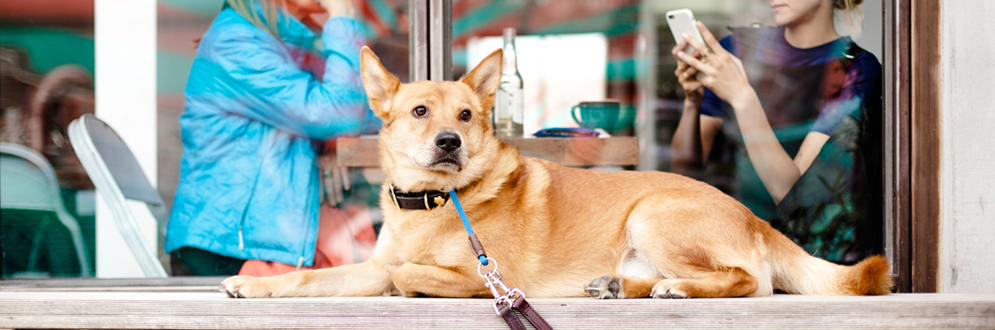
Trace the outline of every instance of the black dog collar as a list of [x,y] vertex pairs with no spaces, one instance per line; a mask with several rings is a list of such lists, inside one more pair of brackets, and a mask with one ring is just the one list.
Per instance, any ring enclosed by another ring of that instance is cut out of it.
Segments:
[[394,205],[400,209],[423,210],[430,210],[439,207],[444,206],[450,198],[448,192],[436,191],[432,191],[405,193],[398,191],[392,184],[389,184],[389,192]]

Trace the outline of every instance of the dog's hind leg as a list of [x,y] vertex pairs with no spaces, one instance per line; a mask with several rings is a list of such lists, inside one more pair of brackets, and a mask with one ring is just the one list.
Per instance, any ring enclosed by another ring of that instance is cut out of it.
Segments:
[[747,296],[757,291],[758,283],[756,278],[740,268],[732,268],[727,270],[712,272],[703,278],[689,279],[665,279],[655,284],[650,295],[654,298],[704,298],[737,297]]
[[733,268],[727,271],[717,271],[709,273],[702,278],[688,279],[669,279],[659,278],[651,279],[635,278],[619,275],[613,276],[605,275],[592,281],[584,288],[592,297],[602,299],[641,298],[701,298],[740,297],[754,293],[758,287],[756,278],[739,268]]

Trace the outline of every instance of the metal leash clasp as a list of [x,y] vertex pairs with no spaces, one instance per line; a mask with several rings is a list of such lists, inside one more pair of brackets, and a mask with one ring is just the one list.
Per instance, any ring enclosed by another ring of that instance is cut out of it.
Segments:
[[494,269],[485,273],[481,271],[479,263],[478,266],[478,274],[485,279],[485,285],[491,292],[495,299],[493,306],[497,314],[501,315],[500,308],[506,306],[511,306],[514,300],[520,297],[524,298],[526,294],[517,288],[513,289],[504,284],[498,271],[498,264],[493,258],[487,258],[488,261],[494,265]]

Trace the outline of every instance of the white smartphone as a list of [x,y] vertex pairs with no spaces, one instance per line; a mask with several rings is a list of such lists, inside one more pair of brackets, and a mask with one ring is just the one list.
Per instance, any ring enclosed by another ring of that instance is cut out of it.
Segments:
[[[666,14],[667,21],[676,43],[680,43],[683,39],[682,34],[687,34],[703,44],[705,44],[700,32],[696,26],[696,21],[692,12],[688,9],[679,9],[675,10],[669,11]],[[694,48],[689,45],[684,50],[685,53],[689,54],[693,52]]]

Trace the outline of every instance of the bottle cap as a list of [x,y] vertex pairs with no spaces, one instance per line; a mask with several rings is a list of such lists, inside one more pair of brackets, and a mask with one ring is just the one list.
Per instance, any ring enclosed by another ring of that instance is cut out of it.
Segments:
[[506,38],[513,38],[516,34],[516,29],[514,28],[509,27],[503,29],[503,37]]

